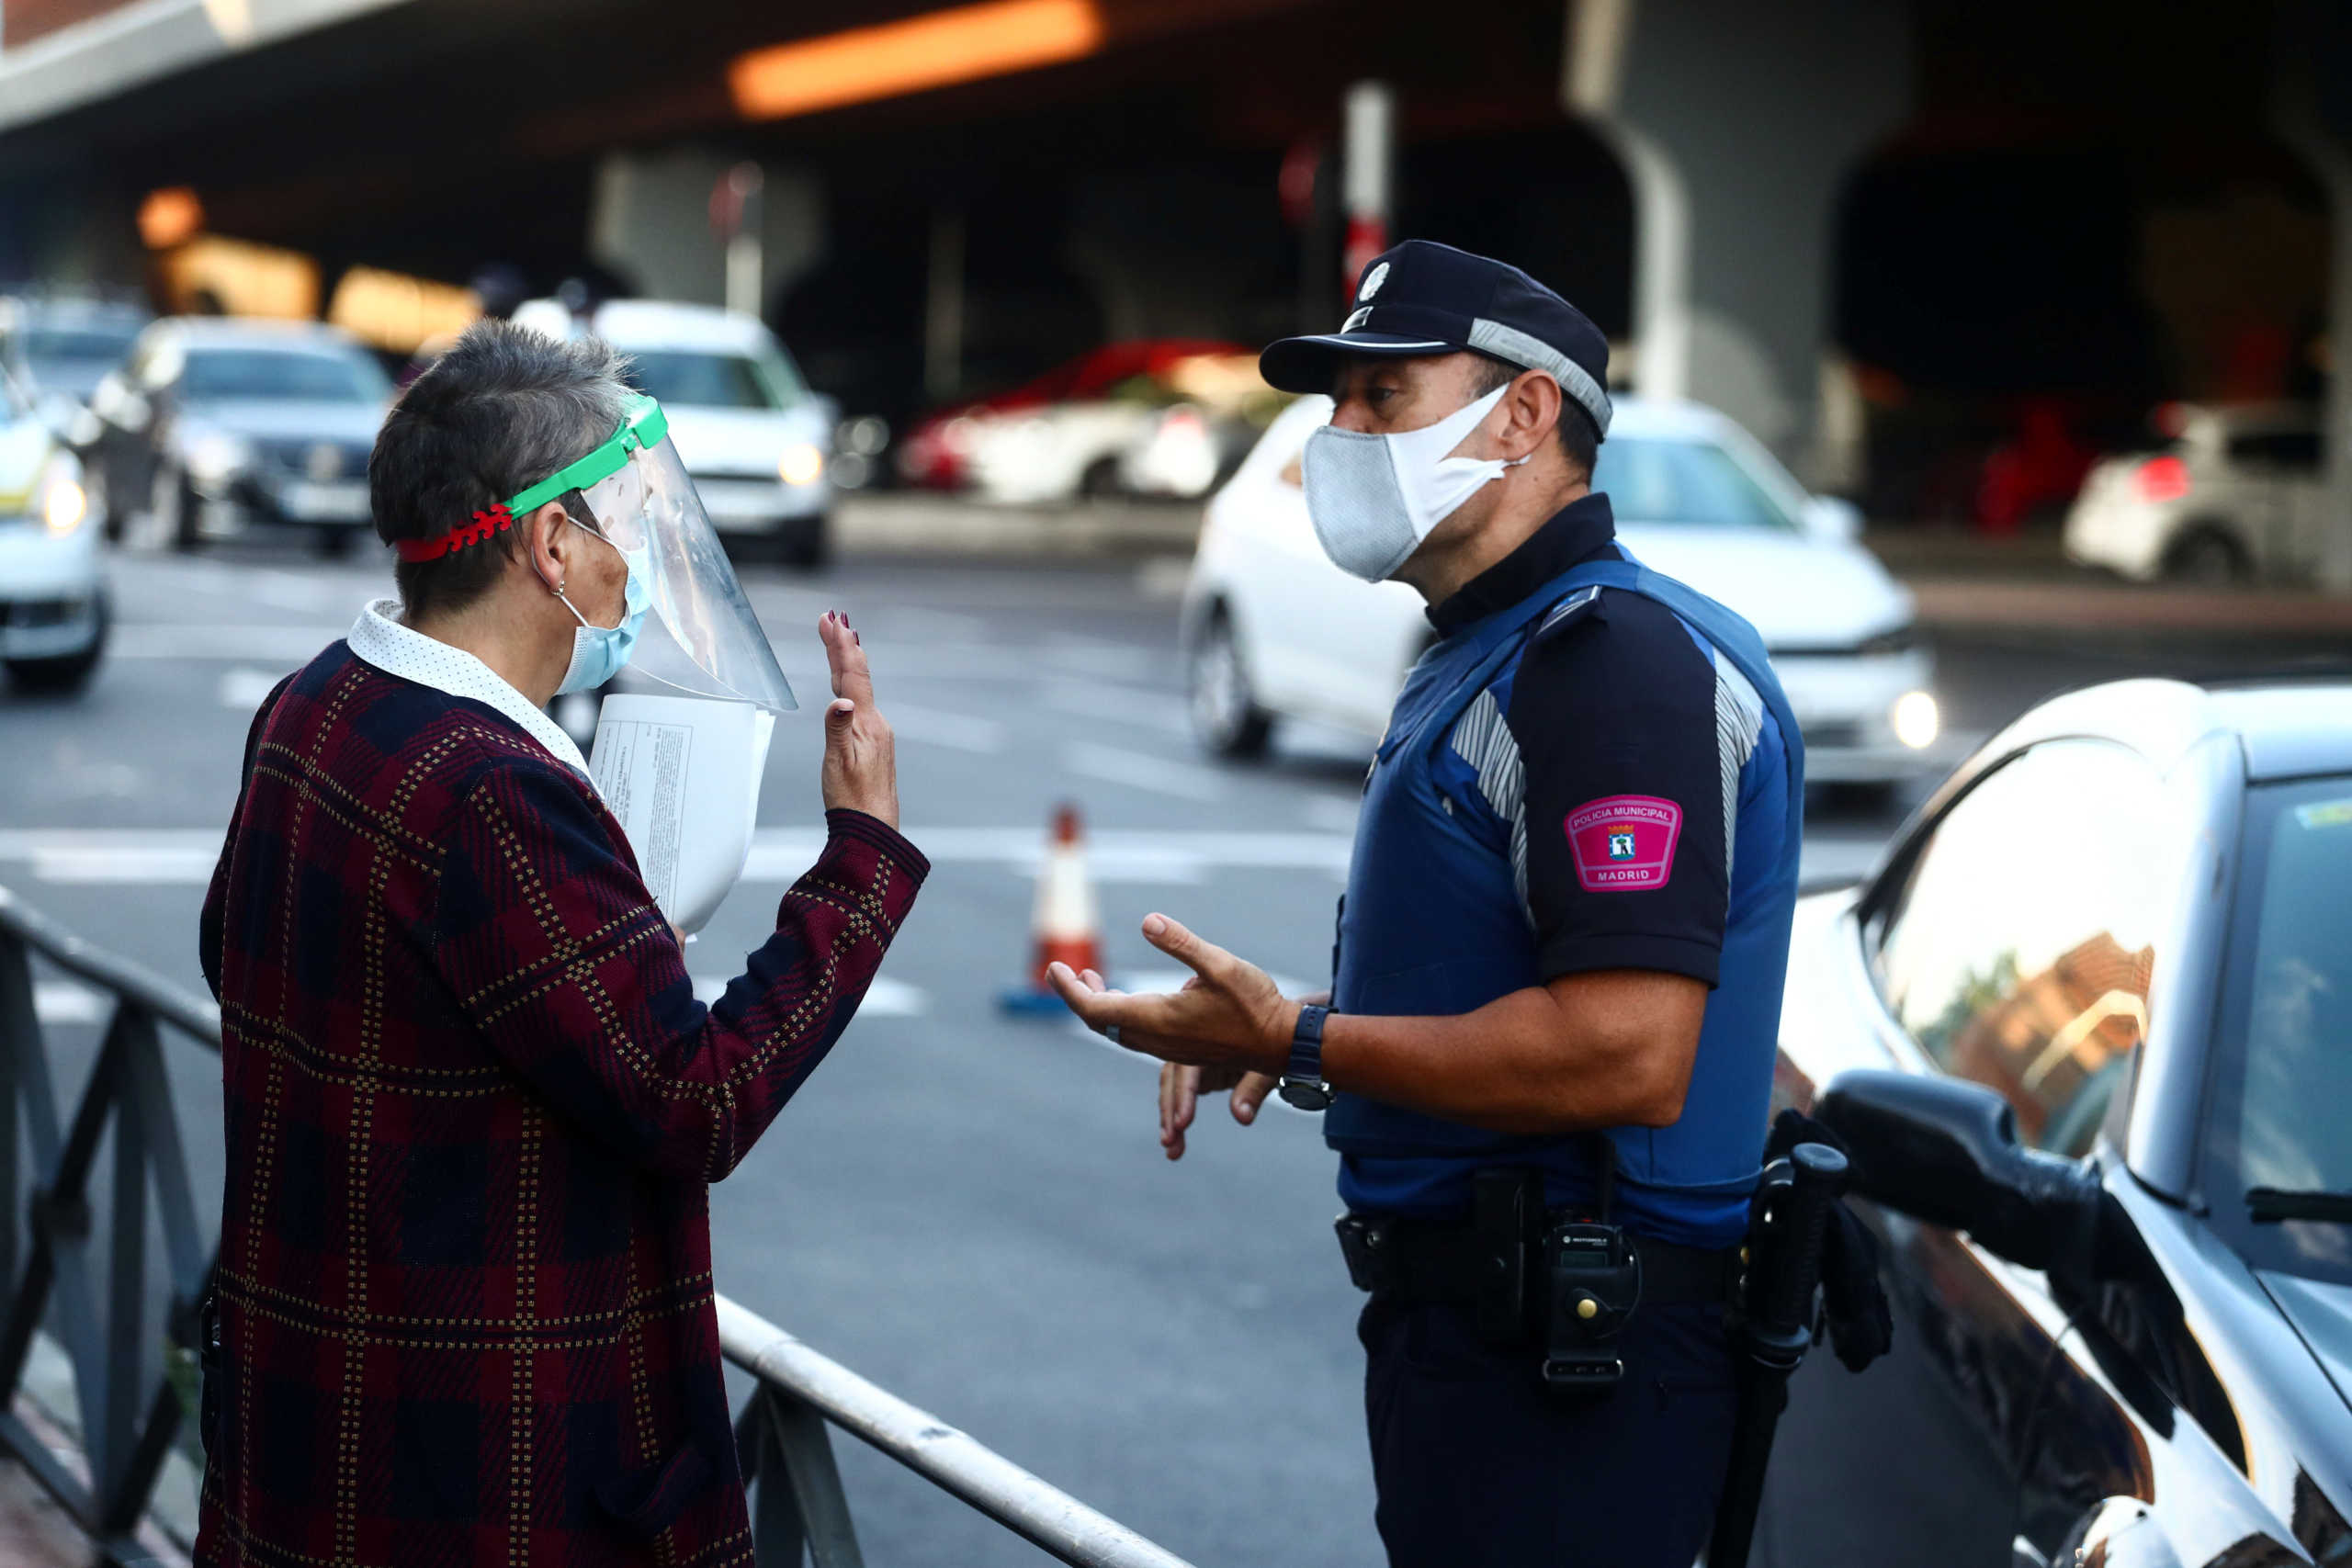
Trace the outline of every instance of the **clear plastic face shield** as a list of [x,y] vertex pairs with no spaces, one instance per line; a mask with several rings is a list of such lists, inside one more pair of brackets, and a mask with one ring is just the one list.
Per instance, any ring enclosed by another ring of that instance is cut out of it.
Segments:
[[634,561],[650,563],[651,605],[667,636],[641,639],[628,667],[689,695],[751,703],[772,712],[794,710],[798,705],[669,435],[665,415],[653,398],[633,393],[625,403],[624,424],[607,443],[508,502],[514,517],[576,489],[589,515],[580,520]]

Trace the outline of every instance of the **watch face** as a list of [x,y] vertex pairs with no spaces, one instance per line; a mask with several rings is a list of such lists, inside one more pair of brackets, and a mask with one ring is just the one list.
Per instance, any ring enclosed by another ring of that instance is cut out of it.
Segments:
[[1294,1107],[1307,1111],[1319,1111],[1327,1110],[1333,1097],[1328,1086],[1309,1081],[1284,1079],[1279,1086],[1279,1092],[1285,1101]]

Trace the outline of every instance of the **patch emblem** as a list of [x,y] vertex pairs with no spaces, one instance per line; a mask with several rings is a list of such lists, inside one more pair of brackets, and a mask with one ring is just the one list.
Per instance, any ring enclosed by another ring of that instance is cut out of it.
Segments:
[[1581,887],[1588,891],[1637,891],[1660,889],[1668,884],[1682,818],[1681,807],[1669,800],[1640,795],[1619,795],[1589,802],[1567,815],[1564,825]]
[[1360,303],[1370,300],[1385,282],[1390,269],[1390,264],[1384,262],[1374,266],[1363,281],[1358,298]]

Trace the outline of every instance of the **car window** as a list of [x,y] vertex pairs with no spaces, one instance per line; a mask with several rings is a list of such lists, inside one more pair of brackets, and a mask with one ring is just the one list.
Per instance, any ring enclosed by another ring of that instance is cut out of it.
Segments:
[[1649,437],[1611,437],[1600,446],[1592,487],[1608,494],[1615,518],[1622,523],[1723,526],[1794,530],[1798,524],[1728,452],[1708,442]]
[[[2243,1191],[2262,1186],[2291,1192],[2352,1192],[2352,947],[2345,938],[2345,888],[2352,884],[2352,778],[2337,777],[2256,789],[2248,793],[2244,860],[2229,936],[2229,967],[2215,1042],[2217,1063],[2213,1135],[2221,1174],[2208,1185],[2218,1216],[2243,1221]],[[2352,1282],[2352,1227],[2288,1222],[2247,1226],[2231,1224],[2261,1266]]]
[[798,380],[780,359],[767,365],[749,355],[694,350],[649,350],[633,353],[627,378],[632,386],[666,405],[775,411],[795,405],[805,395]]
[[34,328],[28,329],[17,338],[17,348],[25,359],[40,361],[89,361],[113,364],[120,361],[133,338],[129,333],[111,333],[96,329]]
[[2109,1100],[2144,1032],[2156,934],[2172,907],[2189,837],[2175,826],[2157,775],[2132,752],[2103,742],[2070,739],[2039,746],[1985,777],[1935,824],[1882,919],[1875,963],[1887,1007],[1927,1054],[1951,1073],[1987,1084],[2008,1099],[2027,1143],[2071,1156],[2087,1152]]
[[2266,432],[2232,436],[2226,445],[2230,461],[2258,468],[2316,470],[2322,464],[2323,447],[2321,434],[2315,430]]
[[373,361],[358,355],[339,355],[268,349],[198,348],[189,350],[181,384],[182,394],[191,400],[283,400],[346,403],[381,401],[390,387]]

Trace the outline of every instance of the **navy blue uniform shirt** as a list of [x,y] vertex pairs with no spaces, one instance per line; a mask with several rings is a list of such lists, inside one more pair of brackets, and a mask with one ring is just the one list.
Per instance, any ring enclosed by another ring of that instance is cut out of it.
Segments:
[[[1631,592],[1586,592],[1547,617],[1518,660],[1505,665],[1459,722],[1431,764],[1432,782],[1453,800],[1488,814],[1508,851],[1534,953],[1532,984],[1596,970],[1641,969],[1686,976],[1711,987],[1700,1065],[1737,1059],[1742,1080],[1766,1081],[1778,1028],[1779,975],[1725,973],[1726,933],[1736,921],[1769,922],[1776,914],[1763,886],[1782,859],[1786,795],[1780,732],[1751,685],[1666,605]],[[1496,1152],[1387,1156],[1334,1140],[1343,1154],[1340,1195],[1355,1210],[1432,1213],[1465,1208],[1471,1173],[1483,1164],[1532,1164],[1545,1169],[1553,1201],[1576,1202],[1591,1193],[1589,1139],[1526,1140],[1499,1158]],[[1570,503],[1512,553],[1428,613],[1442,639],[1521,604],[1571,568],[1596,558],[1623,558],[1606,496],[1595,493]],[[1634,1128],[1617,1133],[1621,1168],[1639,1176],[1619,1189],[1622,1218],[1664,1238],[1701,1245],[1724,1245],[1745,1231],[1746,1186],[1720,1179],[1682,1187],[1660,1134],[1655,1166],[1643,1159],[1654,1135]],[[1623,831],[1629,808],[1650,813],[1637,832]],[[1754,1146],[1761,1148],[1765,1106],[1755,1106]]]

